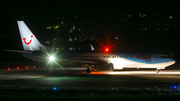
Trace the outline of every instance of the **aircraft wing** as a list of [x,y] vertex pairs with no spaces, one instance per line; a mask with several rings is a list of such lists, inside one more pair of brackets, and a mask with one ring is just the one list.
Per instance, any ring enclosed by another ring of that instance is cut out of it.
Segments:
[[69,61],[80,63],[98,63],[95,61],[88,61],[76,60],[71,60]]

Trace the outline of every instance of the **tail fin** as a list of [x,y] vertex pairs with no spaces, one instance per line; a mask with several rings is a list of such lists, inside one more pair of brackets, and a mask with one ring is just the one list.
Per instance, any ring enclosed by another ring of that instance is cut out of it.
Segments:
[[39,42],[35,36],[30,30],[24,22],[25,21],[17,21],[18,25],[21,38],[21,39],[23,46],[23,47],[25,51],[40,51],[40,47],[43,47],[43,45]]
[[90,44],[91,50],[95,50],[93,46],[93,45]]

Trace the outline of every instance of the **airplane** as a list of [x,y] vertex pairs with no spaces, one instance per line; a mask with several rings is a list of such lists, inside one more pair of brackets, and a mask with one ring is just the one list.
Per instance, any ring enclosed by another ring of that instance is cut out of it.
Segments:
[[136,69],[143,68],[154,68],[156,69],[156,73],[159,73],[159,70],[164,69],[169,66],[174,64],[176,60],[170,59],[172,58],[167,57],[167,55],[159,53],[141,52],[136,52],[132,53],[117,51],[111,52],[109,48],[106,48],[103,52],[101,51],[95,51],[95,48],[91,45],[90,44],[91,50],[92,51],[69,51],[63,52],[59,50],[58,52],[54,53],[51,52],[52,49],[41,44],[36,37],[27,26],[24,22],[25,21],[17,21],[18,26],[24,51],[9,50],[9,51],[18,52],[22,53],[22,55],[31,59],[34,60],[44,61],[45,58],[48,62],[57,62],[63,65],[67,64],[71,62],[86,64],[88,65],[87,68],[86,73],[91,73],[93,69],[93,71],[108,71],[119,70],[125,68],[138,68]]

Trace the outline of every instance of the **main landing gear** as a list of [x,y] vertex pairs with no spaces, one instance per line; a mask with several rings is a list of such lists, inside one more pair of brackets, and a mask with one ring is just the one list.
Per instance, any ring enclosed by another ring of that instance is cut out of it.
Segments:
[[86,73],[91,73],[92,71],[91,66],[89,66],[86,71]]

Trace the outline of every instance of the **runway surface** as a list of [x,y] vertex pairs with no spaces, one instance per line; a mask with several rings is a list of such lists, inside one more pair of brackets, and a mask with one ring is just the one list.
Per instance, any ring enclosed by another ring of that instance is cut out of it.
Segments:
[[169,68],[165,70],[163,70],[158,73],[155,72],[155,70],[134,70],[136,71],[129,70],[123,71],[103,72],[97,72],[87,73],[85,72],[86,68],[74,67],[65,67],[64,70],[60,68],[27,68],[29,69],[23,68],[18,69],[20,70],[14,69],[9,69],[11,70],[4,69],[0,69],[0,84],[1,86],[5,85],[10,86],[17,86],[24,87],[28,86],[49,87],[53,87],[55,86],[61,88],[111,88],[118,87],[116,88],[129,87],[133,87],[137,88],[142,87],[142,88],[147,87],[153,87],[151,88],[157,87],[162,88],[166,87],[167,88],[171,88],[175,85],[180,87],[180,68]]

